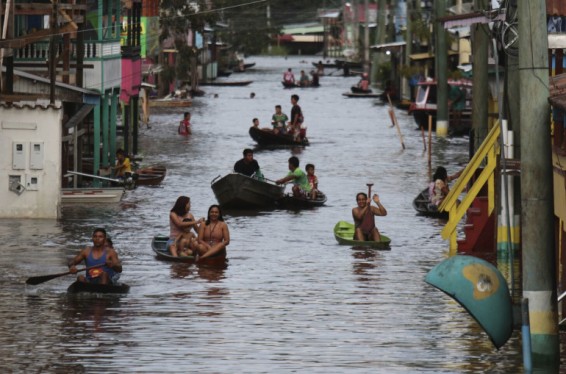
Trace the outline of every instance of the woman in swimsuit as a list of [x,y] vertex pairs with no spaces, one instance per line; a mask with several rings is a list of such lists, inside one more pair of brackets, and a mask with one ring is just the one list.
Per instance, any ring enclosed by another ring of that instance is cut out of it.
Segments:
[[227,224],[225,223],[219,205],[211,205],[208,211],[208,217],[204,224],[199,226],[198,235],[198,251],[200,255],[200,259],[206,258],[218,254],[225,254],[226,248],[230,241],[230,236]]
[[196,233],[200,224],[204,221],[204,217],[196,221],[194,217],[189,211],[191,206],[190,203],[190,198],[186,196],[180,196],[177,200],[169,215],[170,229],[169,239],[167,243],[167,246],[172,256],[177,257],[180,255],[185,256],[191,255],[197,244],[195,240],[191,241],[191,229],[194,229]]
[[375,241],[379,242],[381,238],[379,231],[375,225],[375,216],[387,216],[387,211],[381,203],[378,195],[374,194],[372,198],[376,206],[371,206],[371,201],[365,193],[361,192],[356,195],[357,207],[352,208],[352,214],[355,226],[354,240],[367,241]]

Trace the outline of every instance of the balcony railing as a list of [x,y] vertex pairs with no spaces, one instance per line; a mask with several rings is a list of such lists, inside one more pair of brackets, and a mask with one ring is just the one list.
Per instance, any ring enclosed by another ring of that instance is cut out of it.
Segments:
[[[88,60],[110,58],[119,58],[121,54],[120,44],[119,40],[114,40],[110,41],[84,41],[84,60]],[[49,55],[49,41],[43,41],[26,45],[25,47],[15,50],[15,60],[38,61],[44,61],[48,59]],[[70,60],[76,60],[77,56],[77,47],[76,43],[72,42],[69,45]],[[58,43],[56,55],[58,57],[63,54],[64,47],[64,43]]]

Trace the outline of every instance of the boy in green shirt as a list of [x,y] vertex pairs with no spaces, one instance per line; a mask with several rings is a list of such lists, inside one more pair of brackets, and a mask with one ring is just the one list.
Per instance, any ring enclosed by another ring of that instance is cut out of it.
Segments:
[[277,184],[283,184],[292,180],[293,186],[292,190],[295,197],[305,197],[311,191],[311,187],[308,181],[307,176],[304,171],[299,168],[299,159],[294,156],[288,159],[288,166],[290,171],[287,176],[283,178],[276,181]]

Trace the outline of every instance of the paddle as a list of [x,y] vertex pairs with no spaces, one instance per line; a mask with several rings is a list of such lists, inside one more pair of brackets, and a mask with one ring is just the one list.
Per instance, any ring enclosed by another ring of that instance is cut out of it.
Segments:
[[[360,227],[363,231],[368,232],[369,232],[375,227],[375,223],[372,210],[371,211],[371,207],[368,207],[368,209],[365,214],[360,225]],[[373,184],[374,183],[367,183],[368,189],[368,199],[370,199],[370,205],[371,203],[371,198],[372,200],[371,192]]]
[[[59,277],[71,274],[73,273],[69,271],[67,272],[61,273],[41,276],[31,277],[27,279],[25,283],[31,285],[37,285],[48,281]],[[87,267],[81,269],[77,269],[77,272],[87,271],[88,270],[101,267],[105,265],[106,264],[100,264],[95,266]]]

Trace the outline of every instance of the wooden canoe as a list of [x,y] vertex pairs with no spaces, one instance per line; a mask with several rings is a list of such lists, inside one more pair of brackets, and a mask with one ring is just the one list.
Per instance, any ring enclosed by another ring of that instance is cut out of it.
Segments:
[[[156,258],[160,260],[165,261],[188,263],[194,263],[196,260],[194,256],[183,256],[175,257],[171,255],[167,248],[166,244],[169,238],[168,236],[160,235],[156,235],[152,240],[152,250],[156,253]],[[198,262],[199,265],[218,266],[225,265],[227,261],[226,256],[226,251],[223,251],[214,256],[203,259]]]
[[284,185],[277,185],[271,182],[259,180],[239,173],[230,173],[223,177],[217,176],[211,183],[211,187],[216,198],[221,207],[229,209],[251,209],[274,208],[277,202],[284,194]]
[[391,239],[385,235],[381,234],[381,242],[369,241],[361,241],[353,239],[355,230],[354,224],[344,221],[339,221],[334,228],[334,235],[339,244],[344,245],[348,245],[354,247],[359,246],[370,247],[375,249],[384,250],[390,250],[390,245]]
[[160,235],[156,235],[152,240],[152,250],[155,252],[157,259],[166,261],[181,262],[195,262],[195,256],[182,256],[176,257],[171,255],[166,245],[169,238],[168,236]]
[[125,294],[129,292],[130,286],[126,284],[112,284],[104,285],[84,282],[76,281],[70,285],[67,290],[67,293],[71,294],[84,293],[92,293],[115,294]]
[[172,99],[150,99],[149,102],[149,106],[152,107],[188,107],[192,106],[192,99],[188,98],[184,99],[180,99],[174,98]]
[[244,81],[203,81],[199,83],[202,86],[234,86],[238,87],[242,86],[246,86],[254,82],[251,80],[246,80]]
[[444,218],[444,219],[448,218],[448,212],[443,211],[439,211],[436,209],[431,209],[429,197],[429,188],[427,187],[421,191],[413,201],[413,208],[417,211],[419,215],[430,217],[439,218]]
[[162,182],[166,175],[166,171],[167,169],[163,166],[152,166],[144,168],[135,171],[134,176],[136,186],[153,186],[158,185]]
[[252,126],[249,130],[249,133],[253,140],[255,140],[259,145],[264,146],[284,145],[287,146],[289,145],[294,146],[304,146],[309,145],[309,140],[305,137],[296,141],[292,135],[288,134],[276,134],[271,131]]
[[300,209],[307,209],[321,206],[325,204],[327,200],[326,196],[323,192],[319,191],[315,200],[304,197],[296,197],[291,193],[287,194],[277,202],[278,206],[283,208]]
[[67,205],[68,204],[80,204],[103,203],[115,203],[120,202],[125,192],[124,187],[116,188],[111,187],[107,188],[61,188],[61,204]]

